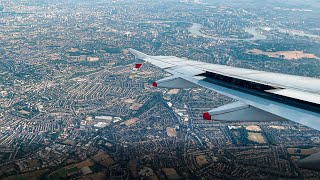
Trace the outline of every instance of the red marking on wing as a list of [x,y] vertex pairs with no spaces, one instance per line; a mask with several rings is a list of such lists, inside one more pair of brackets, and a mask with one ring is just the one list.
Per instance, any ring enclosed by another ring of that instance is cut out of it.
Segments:
[[212,120],[211,116],[208,112],[204,112],[203,115],[203,119],[206,120]]
[[135,64],[135,68],[139,69],[142,65],[143,64]]
[[153,87],[157,87],[159,85],[155,82],[153,82],[152,85]]

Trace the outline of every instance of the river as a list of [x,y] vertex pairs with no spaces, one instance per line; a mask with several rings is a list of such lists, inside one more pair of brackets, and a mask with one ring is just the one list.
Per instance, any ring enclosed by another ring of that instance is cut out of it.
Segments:
[[219,40],[236,41],[249,41],[262,40],[267,39],[267,36],[264,35],[258,32],[255,27],[249,28],[245,28],[244,30],[248,33],[253,35],[253,37],[252,38],[244,39],[237,38],[219,37],[207,35],[201,32],[202,26],[202,25],[198,23],[179,21],[139,21],[123,20],[115,19],[111,17],[105,17],[111,20],[123,22],[132,23],[137,23],[152,24],[171,23],[175,23],[180,22],[187,23],[191,25],[188,29],[188,30],[191,35],[207,38]]
[[267,36],[264,35],[258,32],[255,27],[250,28],[246,28],[244,29],[245,31],[246,32],[254,36],[251,38],[246,39],[234,38],[223,37],[219,37],[208,35],[205,34],[201,32],[202,26],[201,24],[196,23],[192,23],[192,25],[188,30],[191,35],[198,36],[206,38],[214,39],[219,40],[219,39],[223,40],[232,41],[241,41],[239,40],[245,41],[249,41],[262,40],[267,39]]

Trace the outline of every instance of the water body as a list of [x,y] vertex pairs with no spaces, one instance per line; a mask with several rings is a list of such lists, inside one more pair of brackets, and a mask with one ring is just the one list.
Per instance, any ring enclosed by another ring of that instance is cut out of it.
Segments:
[[278,28],[278,30],[277,28],[278,32],[291,35],[296,36],[306,37],[318,40],[320,40],[320,36],[318,35],[316,35],[303,32],[305,31],[296,30],[292,30],[288,29]]
[[223,37],[219,37],[208,35],[205,34],[201,32],[202,26],[201,24],[196,23],[192,23],[192,25],[188,30],[191,35],[198,36],[202,37],[207,38],[218,40],[236,41],[247,41],[264,40],[268,37],[258,32],[255,27],[250,28],[246,28],[244,29],[245,31],[246,32],[254,36],[251,38],[246,39],[234,38]]
[[223,37],[219,37],[208,35],[205,34],[201,32],[202,26],[201,24],[197,23],[181,21],[138,21],[122,20],[114,19],[111,17],[106,17],[106,18],[117,21],[130,23],[153,24],[172,23],[187,23],[191,25],[188,29],[188,30],[191,35],[207,38],[218,40],[237,41],[249,41],[262,40],[267,39],[267,36],[264,35],[259,33],[256,29],[257,28],[245,28],[244,30],[248,33],[253,35],[254,37],[246,39],[234,38]]

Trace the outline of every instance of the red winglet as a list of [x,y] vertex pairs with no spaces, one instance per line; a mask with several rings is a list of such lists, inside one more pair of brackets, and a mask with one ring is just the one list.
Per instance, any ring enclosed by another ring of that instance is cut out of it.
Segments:
[[152,85],[153,87],[157,87],[159,85],[155,82],[153,82]]
[[206,120],[212,120],[211,116],[208,112],[204,112],[203,115],[203,119]]
[[142,65],[143,64],[135,64],[135,68],[139,69]]

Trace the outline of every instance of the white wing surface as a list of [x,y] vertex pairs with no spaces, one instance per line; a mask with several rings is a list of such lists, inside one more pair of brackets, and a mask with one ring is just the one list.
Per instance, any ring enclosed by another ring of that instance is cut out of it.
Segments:
[[[132,54],[137,58],[152,64],[163,69],[174,76],[157,81],[153,84],[158,87],[177,88],[186,88],[200,86],[217,92],[235,99],[244,104],[250,106],[250,111],[245,111],[251,113],[251,117],[256,117],[249,120],[258,120],[259,114],[252,115],[252,113],[260,113],[262,118],[267,120],[267,113],[269,113],[270,120],[279,119],[285,119],[300,123],[309,127],[320,130],[320,79],[283,74],[246,69],[189,60],[172,56],[150,56],[133,49],[129,49]],[[221,113],[217,116],[218,109],[204,113],[204,118],[208,120],[215,119],[215,115],[219,120],[224,118]],[[225,117],[229,119],[238,115],[233,113],[233,115],[226,113]],[[239,114],[244,112],[242,109]],[[234,121],[238,120],[234,117]]]

